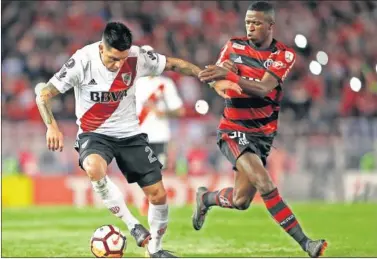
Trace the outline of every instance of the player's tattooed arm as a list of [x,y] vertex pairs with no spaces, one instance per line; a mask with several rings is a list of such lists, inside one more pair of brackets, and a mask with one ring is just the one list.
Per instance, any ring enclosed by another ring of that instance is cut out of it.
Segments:
[[44,84],[38,84],[35,90],[37,96],[36,98],[36,102],[40,113],[43,120],[46,125],[47,126],[52,125],[55,121],[54,117],[52,113],[51,100],[56,95],[60,94],[60,92],[54,85],[49,82],[50,83]]
[[178,58],[168,57],[167,58],[167,63],[166,61],[165,71],[173,71],[189,76],[193,76],[197,77],[198,76],[201,69],[197,66],[189,62]]
[[37,96],[36,101],[39,111],[43,120],[47,127],[46,138],[46,144],[49,150],[55,151],[58,150],[62,151],[64,146],[63,141],[63,136],[59,129],[55,119],[52,113],[51,100],[56,95],[60,94],[60,91],[50,82],[46,84],[42,83],[37,85],[35,91]]

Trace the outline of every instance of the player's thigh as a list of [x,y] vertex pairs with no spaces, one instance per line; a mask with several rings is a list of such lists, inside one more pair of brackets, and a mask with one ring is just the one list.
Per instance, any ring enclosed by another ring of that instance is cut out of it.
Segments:
[[90,178],[96,180],[101,179],[104,175],[106,173],[107,165],[110,164],[114,156],[114,146],[111,140],[99,134],[91,133],[85,133],[79,135],[75,147],[79,154],[79,164],[82,169],[86,171]]
[[155,155],[163,166],[163,168],[166,168],[167,162],[167,143],[162,142],[160,143],[151,143],[149,144],[153,151]]
[[161,169],[162,165],[157,158],[148,143],[146,134],[139,134],[130,138],[129,138],[119,145],[117,153],[115,157],[117,162],[118,166],[126,178],[129,183],[133,183],[137,182],[141,188],[152,185],[162,180]]
[[246,175],[247,175],[250,183],[263,193],[264,191],[273,189],[274,187],[270,176],[268,172],[265,168],[263,163],[261,159],[257,154],[250,152],[244,152],[239,158],[236,163],[237,171],[241,172]]

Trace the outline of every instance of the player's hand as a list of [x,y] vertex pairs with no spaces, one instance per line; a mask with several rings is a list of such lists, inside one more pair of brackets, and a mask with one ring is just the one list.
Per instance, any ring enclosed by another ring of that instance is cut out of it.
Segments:
[[47,128],[46,137],[47,146],[49,150],[54,151],[59,150],[61,153],[62,151],[64,146],[63,139],[63,135],[57,127],[51,126]]
[[216,80],[222,80],[226,78],[228,71],[228,70],[222,67],[215,65],[207,65],[205,69],[199,72],[198,76],[201,82],[210,82]]
[[156,114],[156,115],[158,118],[162,118],[166,117],[166,113],[165,112],[160,110],[156,108],[152,111]]
[[235,91],[239,94],[243,93],[241,87],[237,84],[228,80],[220,80],[215,82],[213,87],[217,94],[226,99],[232,98],[230,96],[226,94],[226,90],[231,90]]
[[219,65],[219,66],[224,68],[237,74],[238,73],[238,69],[234,62],[230,60],[226,60],[222,62]]
[[155,102],[153,101],[148,101],[143,105],[146,107],[151,111],[149,112],[153,112],[158,118],[162,118],[165,117],[166,113],[163,111],[159,109],[158,108]]

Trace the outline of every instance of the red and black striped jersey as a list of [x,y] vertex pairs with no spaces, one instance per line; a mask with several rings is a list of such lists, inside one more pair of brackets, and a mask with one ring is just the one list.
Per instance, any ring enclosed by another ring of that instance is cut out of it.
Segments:
[[295,62],[296,55],[293,49],[287,47],[274,39],[270,47],[263,49],[259,49],[249,42],[246,37],[239,37],[235,38],[231,38],[222,49],[216,65],[220,65],[224,60],[230,60],[234,62],[238,69],[238,75],[246,79],[260,81],[266,72],[274,76],[280,84],[275,88],[264,98],[245,94],[239,94],[232,90],[228,90],[227,93],[232,99],[225,99],[225,106],[222,118],[219,125],[219,130],[228,131],[240,131],[250,133],[255,133],[256,135],[275,136],[277,129],[277,123],[280,106],[280,102],[282,98],[282,84]]

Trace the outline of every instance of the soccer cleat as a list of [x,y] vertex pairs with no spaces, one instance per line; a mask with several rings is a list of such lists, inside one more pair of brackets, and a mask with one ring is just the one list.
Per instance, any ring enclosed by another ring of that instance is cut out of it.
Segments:
[[203,195],[209,190],[205,187],[199,187],[196,192],[196,205],[194,213],[192,217],[192,221],[194,229],[196,230],[200,230],[202,227],[204,223],[205,219],[207,213],[210,208],[205,205],[203,201]]
[[172,255],[170,251],[164,250],[159,250],[158,252],[151,254],[147,251],[146,252],[146,256],[152,258],[177,258],[179,257]]
[[306,245],[306,251],[310,257],[315,258],[316,258],[323,255],[325,250],[327,247],[327,243],[326,241],[322,239],[323,240],[318,240],[312,241],[314,240],[309,240]]
[[151,238],[151,234],[150,233],[145,227],[140,224],[136,224],[134,228],[131,230],[131,234],[135,239],[136,242],[139,247],[145,247],[148,243]]

